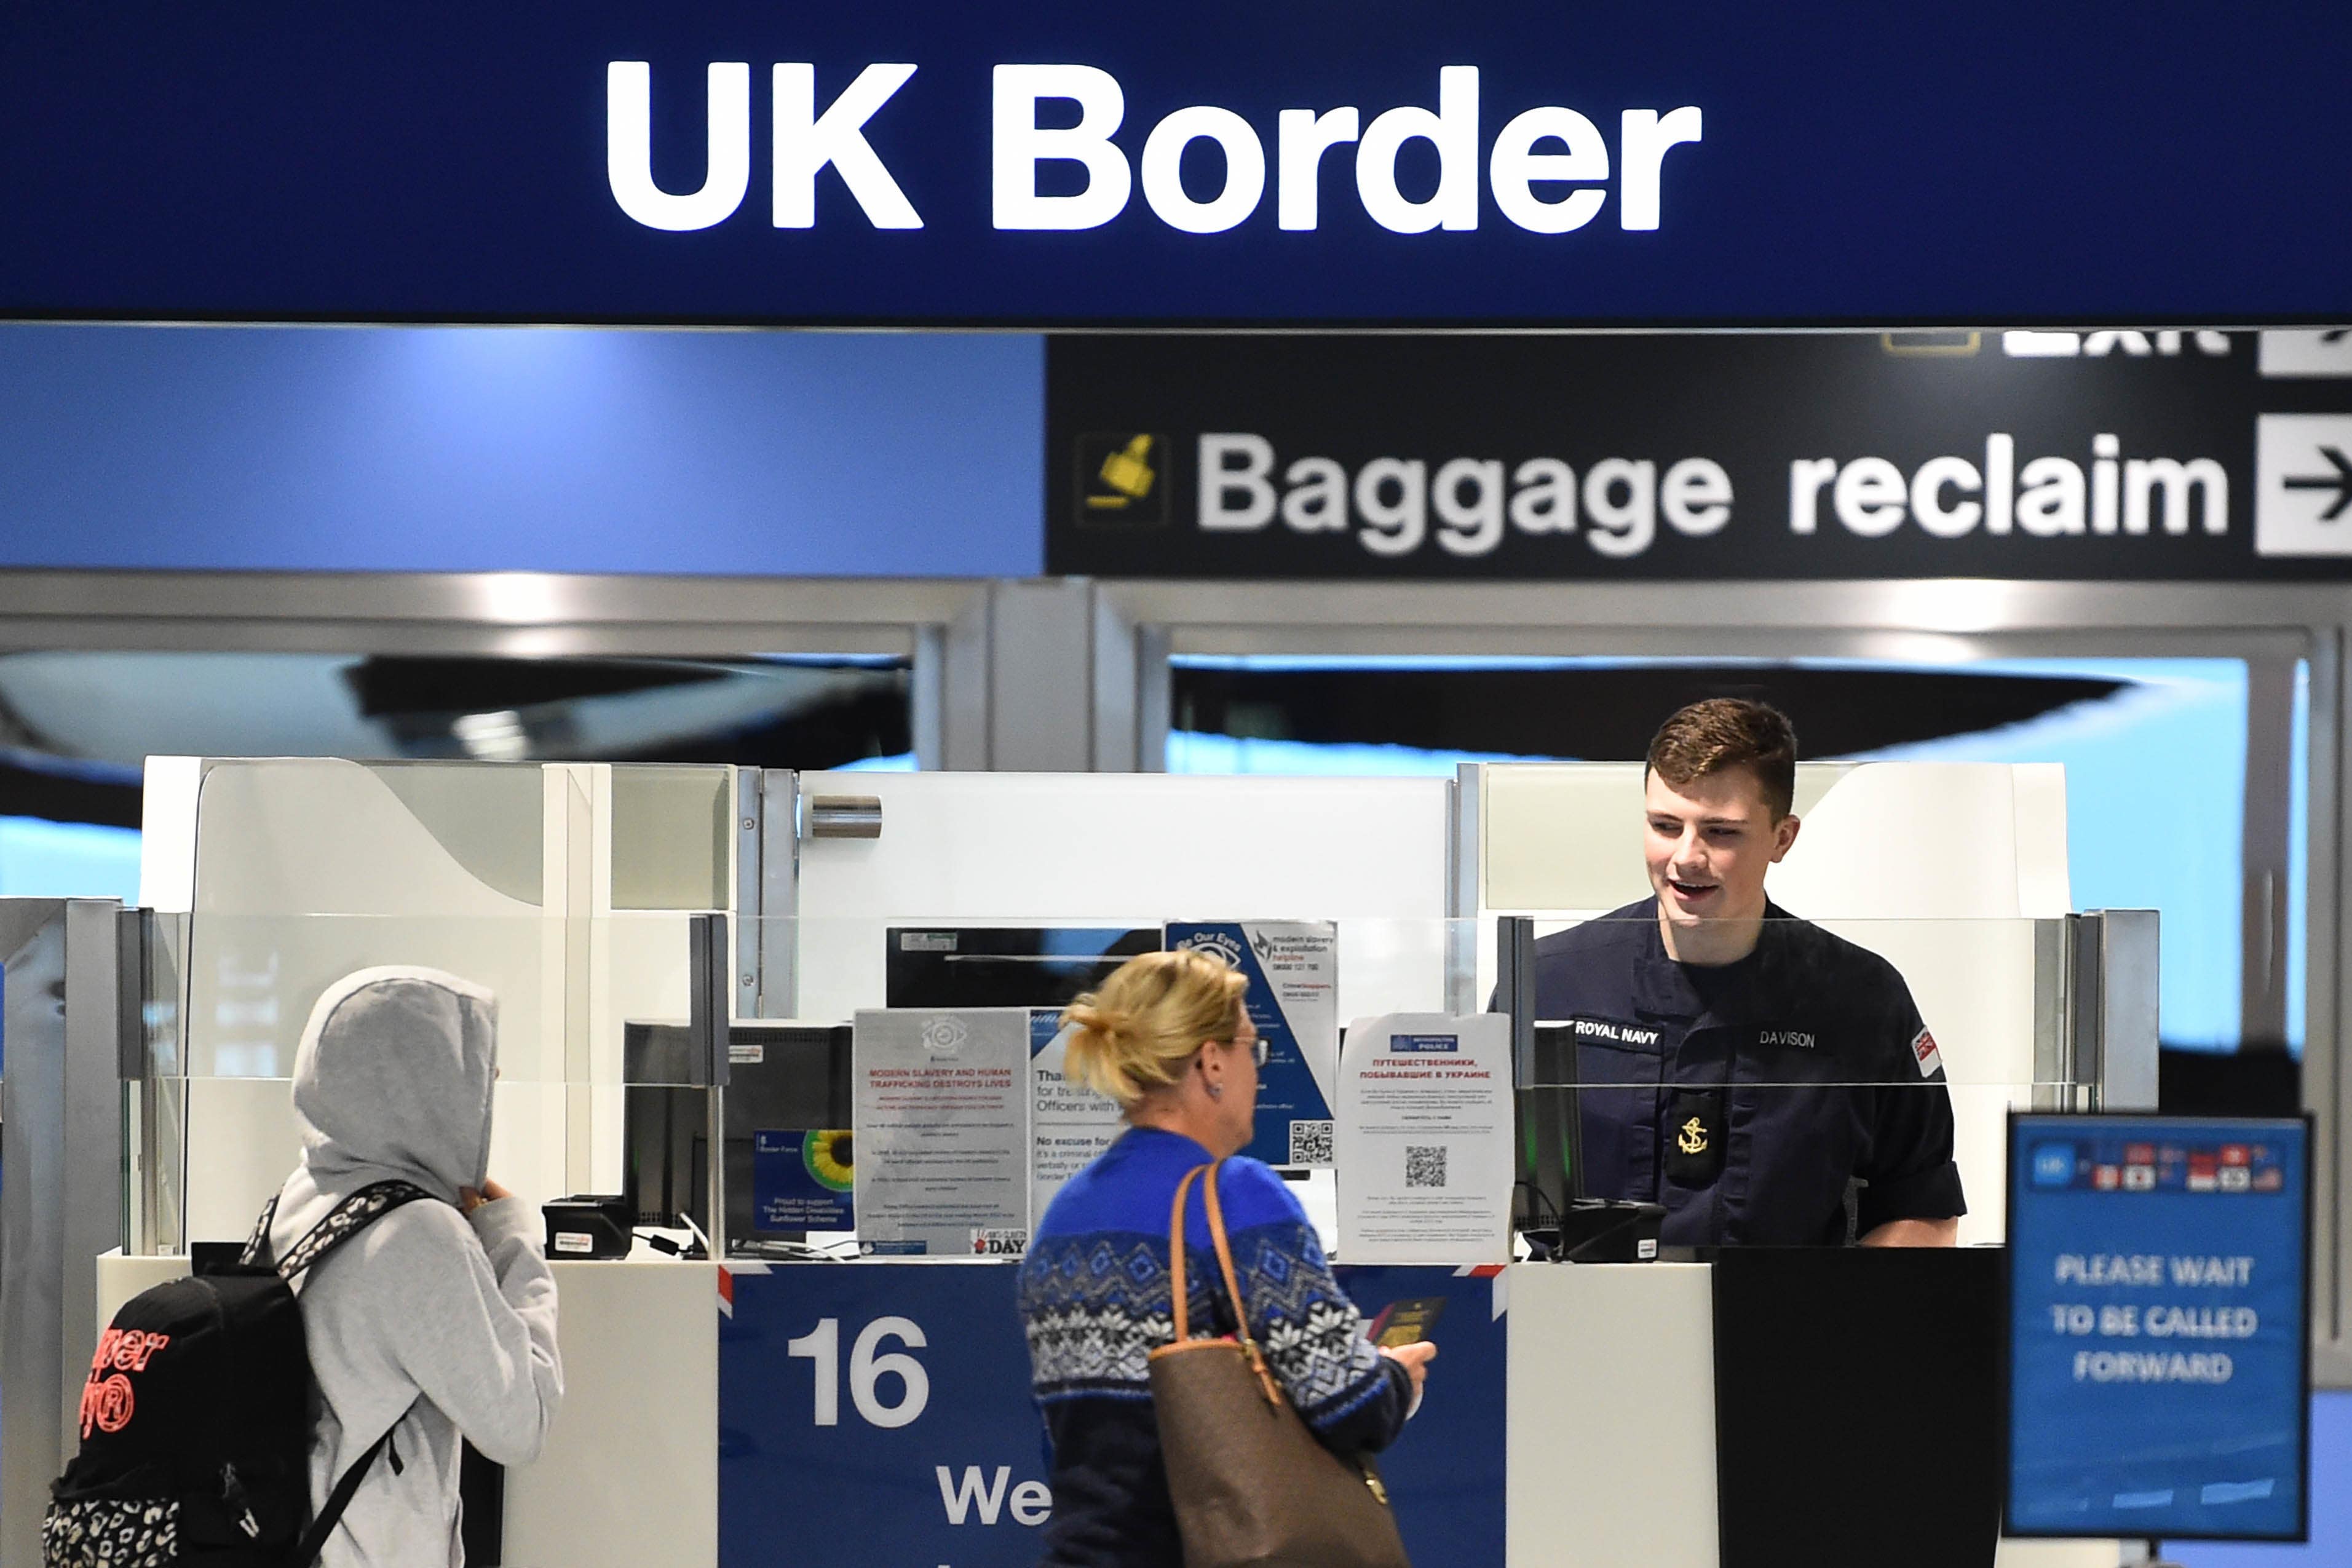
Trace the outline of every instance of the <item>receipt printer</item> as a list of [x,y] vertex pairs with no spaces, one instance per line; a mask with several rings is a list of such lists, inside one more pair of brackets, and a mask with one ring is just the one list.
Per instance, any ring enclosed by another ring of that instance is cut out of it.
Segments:
[[577,1259],[624,1259],[629,1256],[633,1247],[632,1209],[625,1195],[604,1195],[591,1194],[551,1200],[541,1206],[546,1226],[546,1250],[551,1258]]
[[1581,1198],[1571,1200],[1556,1216],[1557,1226],[1522,1228],[1534,1260],[1622,1263],[1654,1260],[1658,1258],[1660,1231],[1665,1213],[1664,1205],[1630,1201]]

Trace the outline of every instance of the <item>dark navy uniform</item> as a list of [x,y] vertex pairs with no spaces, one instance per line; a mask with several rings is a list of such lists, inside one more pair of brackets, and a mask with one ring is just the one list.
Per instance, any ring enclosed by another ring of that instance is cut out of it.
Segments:
[[1684,965],[1666,957],[1654,898],[1538,942],[1535,953],[1538,1020],[1572,1029],[1580,1082],[1586,1194],[1665,1205],[1662,1239],[1671,1244],[1843,1245],[1893,1219],[1948,1219],[1966,1212],[1954,1152],[1954,1123],[1940,1057],[1901,976],[1884,958],[1769,905],[1757,951],[1729,966]]

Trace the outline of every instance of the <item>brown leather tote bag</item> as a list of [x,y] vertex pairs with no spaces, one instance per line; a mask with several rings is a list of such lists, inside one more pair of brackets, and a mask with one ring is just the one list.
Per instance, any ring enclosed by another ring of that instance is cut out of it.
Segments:
[[[1368,1461],[1343,1458],[1323,1447],[1289,1405],[1252,1335],[1222,1218],[1215,1173],[1223,1161],[1191,1171],[1177,1189],[1170,1229],[1175,1339],[1149,1353],[1149,1376],[1170,1489],[1180,1529],[1186,1568],[1411,1568],[1383,1486]],[[1239,1338],[1189,1340],[1183,1218],[1189,1190],[1204,1171],[1208,1223]]]

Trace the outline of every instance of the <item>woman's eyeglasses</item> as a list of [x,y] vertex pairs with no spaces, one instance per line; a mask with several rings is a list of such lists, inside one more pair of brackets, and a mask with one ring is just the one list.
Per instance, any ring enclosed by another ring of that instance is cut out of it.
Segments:
[[[1252,1041],[1249,1047],[1256,1066],[1262,1069],[1269,1060],[1269,1048],[1266,1040],[1261,1036]],[[1223,1043],[1229,1047],[1239,1046],[1238,1040],[1229,1040]]]

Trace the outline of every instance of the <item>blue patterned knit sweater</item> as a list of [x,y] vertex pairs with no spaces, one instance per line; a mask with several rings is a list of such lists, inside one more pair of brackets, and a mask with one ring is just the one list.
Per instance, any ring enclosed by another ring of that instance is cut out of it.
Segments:
[[[1189,1137],[1136,1127],[1062,1189],[1037,1227],[1022,1269],[1019,1298],[1033,1363],[1033,1385],[1051,1442],[1053,1506],[1044,1562],[1052,1568],[1173,1568],[1182,1561],[1148,1388],[1147,1352],[1173,1338],[1168,1229],[1174,1192],[1185,1173],[1212,1157]],[[1410,1379],[1367,1340],[1360,1314],[1335,1279],[1309,1222],[1281,1178],[1263,1163],[1238,1157],[1225,1164],[1219,1189],[1226,1229],[1253,1331],[1296,1410],[1328,1446],[1343,1453],[1379,1449],[1393,1440],[1409,1412]],[[1199,1184],[1188,1203],[1187,1260],[1190,1330],[1196,1338],[1231,1332],[1234,1325],[1210,1240]]]

